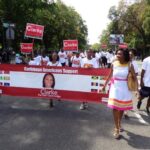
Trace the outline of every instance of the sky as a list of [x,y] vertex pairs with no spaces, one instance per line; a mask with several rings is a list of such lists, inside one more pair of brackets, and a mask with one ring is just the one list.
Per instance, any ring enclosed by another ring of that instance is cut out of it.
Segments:
[[86,21],[86,23],[88,30],[88,36],[89,44],[99,43],[99,38],[98,38],[101,34],[104,29],[106,29],[108,24],[109,24],[110,20],[109,21],[108,16],[109,8],[112,6],[117,6],[120,0],[85,0],[62,0],[67,6],[71,6],[74,7],[77,12],[81,15],[82,19]]

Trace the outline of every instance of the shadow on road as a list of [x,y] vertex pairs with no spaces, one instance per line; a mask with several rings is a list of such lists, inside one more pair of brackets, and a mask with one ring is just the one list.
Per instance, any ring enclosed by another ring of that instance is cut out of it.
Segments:
[[141,149],[144,150],[142,149],[149,150],[150,148],[150,144],[149,140],[150,142],[150,137],[148,137],[141,135],[136,134],[129,131],[126,131],[127,134],[129,138],[124,138],[126,137],[122,136],[122,139],[126,140],[128,144],[132,147],[136,149]]
[[[7,102],[5,97],[1,103],[0,110],[0,134],[1,138],[0,142],[1,148],[3,150],[15,149],[16,150],[73,150],[91,150],[96,139],[101,139],[101,137],[106,138],[110,138],[111,128],[109,115],[104,117],[100,109],[99,105],[95,107],[95,105],[89,104],[90,106],[89,110],[84,111],[80,111],[79,108],[80,103],[64,102],[55,102],[56,104],[54,108],[50,110],[48,108],[48,102],[39,101],[26,102],[26,99],[20,101],[18,100],[8,100]],[[107,109],[103,110],[106,114]],[[108,127],[108,130],[103,129]]]

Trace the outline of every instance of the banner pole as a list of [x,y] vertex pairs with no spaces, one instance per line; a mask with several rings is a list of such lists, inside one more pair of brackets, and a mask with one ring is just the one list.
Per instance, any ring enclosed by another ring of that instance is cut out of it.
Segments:
[[32,58],[34,58],[34,37],[32,40],[33,45],[32,54]]

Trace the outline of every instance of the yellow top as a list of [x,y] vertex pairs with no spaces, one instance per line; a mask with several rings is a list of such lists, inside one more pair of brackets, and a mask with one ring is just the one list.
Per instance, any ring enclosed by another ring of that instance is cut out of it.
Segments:
[[115,66],[122,67],[127,67],[128,65],[128,63],[122,64],[117,60],[113,62],[114,67]]

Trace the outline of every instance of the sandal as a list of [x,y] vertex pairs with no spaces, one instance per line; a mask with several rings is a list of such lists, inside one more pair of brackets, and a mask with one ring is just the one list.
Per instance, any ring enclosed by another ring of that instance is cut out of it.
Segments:
[[123,132],[124,130],[124,129],[120,127],[119,130],[119,132]]
[[120,138],[119,129],[116,129],[115,127],[113,135],[115,139],[119,139]]

